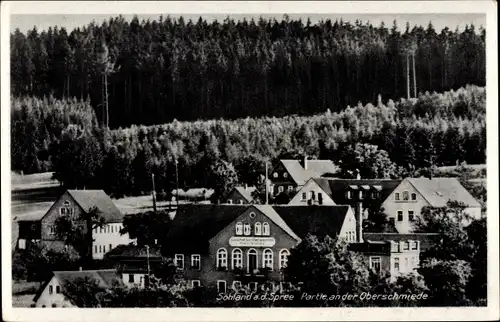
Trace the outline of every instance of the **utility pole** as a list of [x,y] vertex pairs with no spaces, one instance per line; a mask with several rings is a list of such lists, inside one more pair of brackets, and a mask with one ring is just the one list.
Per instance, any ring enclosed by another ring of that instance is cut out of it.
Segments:
[[148,285],[144,285],[148,287],[149,285],[150,271],[149,254],[149,245],[144,246],[146,247],[147,257],[147,277],[145,281]]
[[154,177],[154,173],[151,174],[152,182],[152,192],[153,208],[154,212],[157,213],[156,200],[155,183]]
[[179,189],[178,172],[178,163],[177,159],[175,159],[175,163],[176,179],[176,204],[178,210],[179,204]]
[[268,202],[268,163],[266,160],[265,165],[265,203],[267,206]]

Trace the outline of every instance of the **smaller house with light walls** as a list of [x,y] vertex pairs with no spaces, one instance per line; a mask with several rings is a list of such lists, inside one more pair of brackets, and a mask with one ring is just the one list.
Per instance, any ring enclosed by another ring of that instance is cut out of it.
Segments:
[[92,228],[93,244],[88,246],[92,248],[92,255],[93,259],[102,259],[104,254],[118,245],[128,244],[133,241],[127,234],[122,235],[120,232],[123,227],[123,215],[110,198],[103,190],[66,190],[61,196],[49,209],[45,214],[21,218],[18,220],[19,228],[19,232],[18,247],[21,249],[26,248],[28,243],[38,242],[50,248],[60,248],[64,247],[64,241],[58,239],[55,223],[58,217],[65,216],[69,218],[86,233],[89,228],[84,218],[89,215],[95,208],[98,214],[104,221],[104,226]]
[[340,169],[330,160],[310,160],[306,157],[302,160],[291,160],[283,159],[278,162],[269,173],[270,189],[273,196],[286,191],[290,192],[294,192],[301,188],[310,178],[316,177],[320,177],[326,174],[334,174]]
[[230,204],[252,204],[254,200],[253,196],[252,195],[255,190],[256,192],[256,187],[249,187],[245,185],[246,186],[237,186],[230,191],[223,199],[221,203]]
[[389,219],[393,222],[395,227],[399,233],[410,233],[414,232],[414,224],[416,216],[420,216],[422,208],[427,206],[434,207],[446,207],[449,201],[455,201],[464,203],[466,207],[463,211],[478,220],[481,216],[481,205],[460,183],[457,178],[406,178],[395,188],[382,204]]
[[72,307],[78,307],[71,299],[66,296],[67,292],[72,292],[66,287],[70,284],[82,279],[94,280],[97,281],[99,287],[104,289],[109,288],[115,283],[120,284],[120,280],[115,269],[108,269],[104,270],[69,271],[54,271],[52,277],[46,281],[35,296],[33,300],[35,303],[35,307],[49,308]]

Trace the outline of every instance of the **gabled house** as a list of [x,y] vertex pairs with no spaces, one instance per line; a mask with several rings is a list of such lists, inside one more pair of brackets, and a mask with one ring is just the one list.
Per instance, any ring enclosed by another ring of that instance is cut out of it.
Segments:
[[123,215],[110,198],[103,190],[66,190],[61,196],[49,209],[45,214],[38,214],[35,216],[25,217],[18,219],[19,229],[19,233],[18,248],[25,248],[27,243],[32,242],[40,242],[44,245],[50,247],[61,247],[65,243],[57,238],[55,222],[60,216],[66,216],[72,220],[74,224],[82,228],[85,234],[88,230],[88,222],[83,219],[90,215],[95,208],[99,217],[103,219],[104,223],[103,227],[93,228],[92,233],[93,240],[92,245],[88,246],[92,248],[92,257],[95,259],[101,259],[105,253],[120,244],[127,244],[132,241],[127,234],[121,236],[120,232],[123,227]]
[[82,279],[97,280],[99,287],[104,289],[111,287],[115,283],[121,283],[115,270],[112,269],[108,270],[98,270],[76,271],[54,271],[52,277],[47,281],[43,285],[33,299],[36,307],[76,307],[75,303],[64,294],[71,291],[66,287],[70,284],[74,283],[78,280]]
[[124,285],[131,287],[145,287],[148,282],[148,276],[156,270],[160,269],[163,259],[159,247],[155,245],[150,247],[131,244],[128,245],[119,245],[106,254],[105,253],[105,258],[112,262]]
[[254,202],[254,198],[252,195],[255,190],[256,192],[256,187],[239,186],[237,186],[234,188],[223,198],[221,203],[228,204],[251,204]]
[[202,285],[217,287],[220,293],[235,285],[248,285],[253,289],[266,280],[277,282],[283,281],[281,270],[285,267],[290,250],[298,244],[309,233],[320,235],[328,235],[333,238],[342,238],[350,242],[356,242],[356,223],[353,210],[348,206],[316,206],[312,207],[290,206],[250,205],[180,205],[167,236],[166,247],[163,251],[164,255],[173,258],[179,271],[194,287]]
[[406,178],[392,191],[382,204],[388,217],[394,224],[399,233],[410,233],[414,231],[414,220],[420,215],[422,208],[426,206],[437,207],[445,207],[449,201],[454,201],[463,202],[466,206],[465,212],[475,218],[480,218],[481,214],[481,205],[460,183],[456,178]]
[[283,159],[278,162],[269,173],[269,177],[271,192],[273,196],[286,191],[294,192],[301,188],[310,178],[316,177],[320,177],[325,174],[333,174],[338,172],[338,167],[334,165],[333,161],[329,160],[309,160],[306,157],[302,162],[298,160],[291,160]]
[[[326,178],[317,178],[316,177],[308,180],[305,184],[296,194],[289,203],[289,205],[349,205],[353,207],[358,203],[362,203],[363,209],[377,208],[381,206],[383,202],[390,194],[401,182],[401,180],[379,179],[348,179]],[[366,211],[363,216],[366,218]]]

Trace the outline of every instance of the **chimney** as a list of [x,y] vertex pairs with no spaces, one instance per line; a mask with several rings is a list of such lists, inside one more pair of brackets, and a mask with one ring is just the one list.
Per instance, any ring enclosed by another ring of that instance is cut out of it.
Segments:
[[357,242],[362,243],[363,241],[363,226],[362,228],[363,220],[363,207],[361,202],[357,202],[355,206],[355,210],[356,228]]
[[244,188],[246,192],[248,190],[248,186],[246,182],[244,185]]
[[304,162],[303,160],[304,165],[303,166],[306,171],[307,169],[307,158],[308,158],[306,154],[304,157]]
[[82,267],[80,265],[79,270],[80,271],[82,271]]

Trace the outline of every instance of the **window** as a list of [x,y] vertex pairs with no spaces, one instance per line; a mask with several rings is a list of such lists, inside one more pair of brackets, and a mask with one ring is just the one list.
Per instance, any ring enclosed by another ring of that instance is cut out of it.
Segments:
[[274,172],[276,173],[273,173],[273,177],[276,178],[278,178],[278,173]]
[[263,226],[263,235],[265,236],[269,236],[270,234],[270,227],[268,223],[266,222],[264,222],[262,228]]
[[258,223],[255,223],[255,228],[254,226],[255,232],[254,231],[255,235],[261,235],[262,233],[262,226],[260,222],[256,222]]
[[300,200],[307,200],[307,194],[308,193],[304,192],[302,194],[302,199]]
[[232,252],[232,269],[238,268],[242,268],[243,266],[243,252],[238,248],[234,248]]
[[49,287],[49,294],[53,294],[53,287],[51,284]]
[[316,198],[316,196],[315,191],[311,191],[310,193],[311,197],[311,200],[315,200]]
[[109,250],[110,252],[112,248],[112,244],[109,244]]
[[56,294],[59,294],[60,292],[60,286],[56,286]]
[[49,226],[49,234],[51,235],[55,235],[56,233],[56,227],[54,226]]
[[415,217],[414,219],[414,211],[410,210],[408,212],[408,219],[410,222],[414,221]]
[[323,198],[322,193],[319,192],[318,195],[318,201],[320,205],[323,203]]
[[405,251],[409,250],[409,242],[403,242],[403,248],[402,248],[404,251],[407,250]]
[[242,235],[243,233],[243,224],[241,222],[237,222],[236,227],[236,235]]
[[232,202],[233,204],[232,199],[228,199],[228,204],[232,204]]
[[411,200],[413,201],[417,200],[417,196],[416,193],[411,193]]
[[408,201],[409,199],[409,193],[408,191],[404,191],[403,194],[403,199],[404,201]]
[[272,271],[273,267],[273,251],[270,249],[265,249],[263,252],[263,268],[270,268]]
[[239,205],[240,204],[243,204],[243,200],[239,199],[241,200],[238,200]]
[[379,197],[379,192],[375,191],[372,193],[372,198],[374,199],[378,199]]
[[191,268],[199,270],[201,267],[201,256],[198,254],[193,254],[195,255],[191,255]]
[[191,283],[192,288],[200,287],[201,285],[201,284],[200,280],[192,280]]
[[407,271],[409,267],[408,259],[409,258],[405,257],[405,266],[404,266]]
[[397,211],[397,221],[403,221],[403,211]]
[[351,191],[347,191],[346,193],[346,197],[347,199],[351,199],[352,198]]
[[400,200],[400,193],[395,193],[395,200],[398,201]]
[[376,272],[380,272],[381,266],[381,257],[379,256],[370,256],[369,261],[370,259],[370,263],[369,264],[371,269],[375,270]]
[[237,289],[241,288],[242,284],[240,281],[233,281],[233,289],[237,290]]
[[99,245],[99,253],[102,253],[102,245]]
[[293,191],[293,186],[289,185],[288,187],[288,191]]
[[70,206],[70,202],[67,200],[66,199],[63,203],[64,206]]
[[253,219],[254,217],[255,219],[255,215],[256,216],[254,212],[251,212],[249,215],[249,217]]
[[220,268],[227,267],[227,250],[224,248],[220,248],[217,252],[217,267]]
[[278,186],[278,192],[281,193],[284,191],[284,187],[282,186]]
[[281,249],[279,253],[279,260],[280,260],[279,264],[279,268],[282,269],[286,267],[287,266],[288,258],[289,254],[290,256],[290,252],[286,249]]
[[394,260],[394,267],[395,271],[399,271],[400,268],[399,257],[395,257]]
[[98,253],[98,247],[96,244],[94,247],[94,252],[97,253]]
[[182,254],[175,254],[175,266],[179,269],[184,269],[184,255]]
[[419,242],[420,241],[415,241],[412,245],[411,249],[414,250],[418,250]]
[[244,226],[244,235],[248,236],[249,235],[251,234],[251,227],[249,223],[245,223]]
[[131,283],[135,283],[135,276],[133,274],[129,274],[128,282]]
[[226,281],[224,280],[218,280],[217,283],[217,289],[219,293],[225,293],[226,291]]
[[359,199],[363,199],[364,197],[364,192],[365,191],[361,190],[359,192]]
[[288,173],[283,173],[283,177],[286,178],[288,177]]

